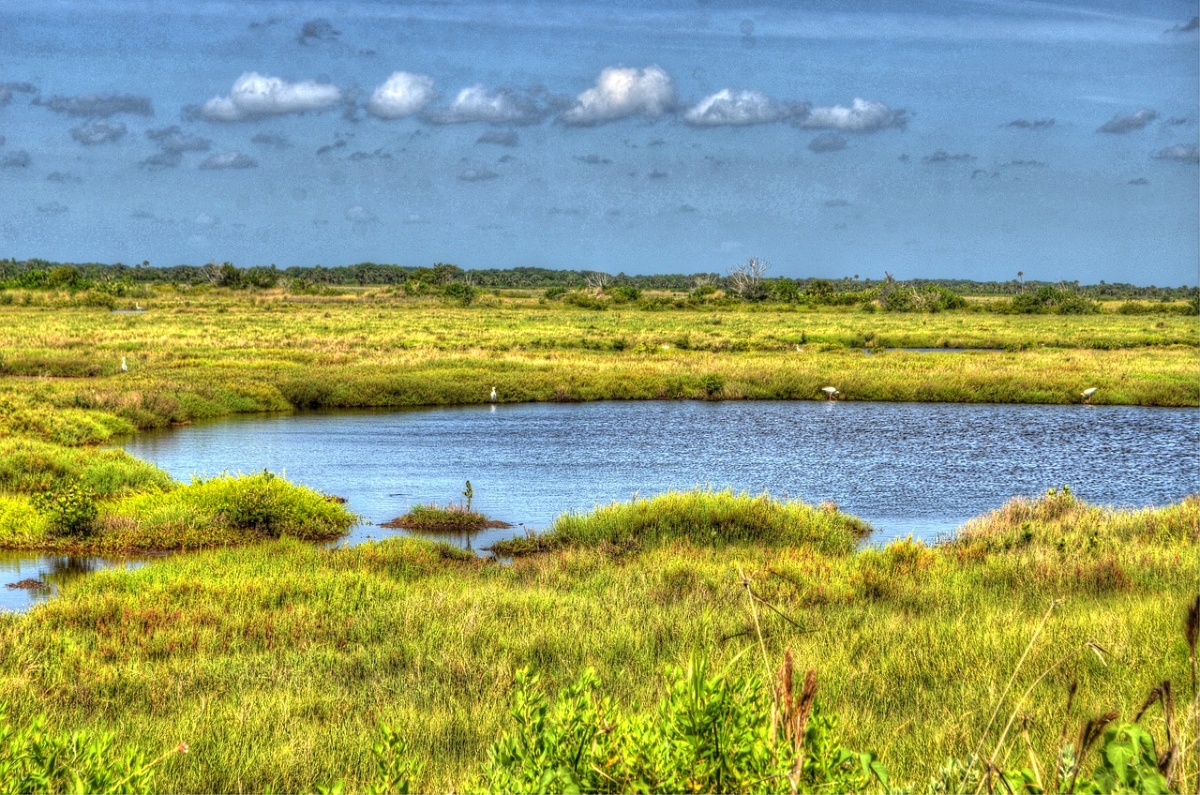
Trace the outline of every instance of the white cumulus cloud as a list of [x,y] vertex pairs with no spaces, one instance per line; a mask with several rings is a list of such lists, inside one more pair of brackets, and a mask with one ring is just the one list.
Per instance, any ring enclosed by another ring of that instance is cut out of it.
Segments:
[[578,96],[574,105],[562,114],[561,118],[565,123],[575,125],[593,125],[639,115],[656,118],[671,110],[675,103],[675,93],[671,78],[665,71],[655,65],[644,69],[613,67],[602,70],[595,86],[585,91]]
[[368,110],[375,116],[385,119],[395,119],[413,115],[421,111],[435,96],[433,79],[427,76],[397,70],[386,81],[375,89],[368,103]]
[[489,95],[483,85],[475,85],[461,90],[447,110],[431,115],[430,120],[439,123],[463,123],[480,122],[494,124],[511,124],[533,121],[536,112],[527,102],[523,102],[510,91],[502,90]]
[[200,113],[204,118],[216,121],[231,122],[267,116],[321,110],[336,104],[341,100],[341,91],[331,84],[306,81],[293,83],[280,78],[248,72],[241,75],[234,83],[228,96],[213,97],[202,106]]
[[902,110],[894,110],[881,102],[859,98],[855,98],[850,107],[843,106],[813,107],[799,124],[803,127],[813,129],[830,129],[851,132],[871,132],[893,127],[903,128],[907,122],[907,114]]
[[684,113],[684,120],[691,124],[701,126],[734,125],[748,125],[775,122],[789,114],[787,109],[773,103],[767,95],[757,90],[735,90],[727,88],[705,98]]

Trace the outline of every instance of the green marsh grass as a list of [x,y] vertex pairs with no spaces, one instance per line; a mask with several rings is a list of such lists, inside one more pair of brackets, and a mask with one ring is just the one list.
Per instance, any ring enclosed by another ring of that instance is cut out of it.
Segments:
[[356,517],[333,499],[269,473],[246,476],[221,476],[97,501],[98,515],[89,532],[68,534],[56,532],[45,512],[37,509],[34,498],[20,494],[0,494],[0,548],[80,553],[99,553],[192,550],[213,546],[228,546],[284,536],[310,541],[328,541],[344,535]]
[[463,505],[436,506],[419,504],[414,506],[404,515],[380,525],[389,528],[400,528],[422,533],[431,533],[448,532],[454,533],[478,531],[487,528],[506,528],[512,525],[488,518],[485,514],[471,510]]
[[703,545],[748,544],[784,545],[812,548],[827,554],[847,554],[872,531],[868,524],[854,517],[840,513],[834,505],[813,506],[800,502],[780,502],[767,495],[751,496],[730,491],[693,490],[683,492],[671,491],[648,498],[612,503],[585,513],[567,513],[555,519],[547,532],[495,543],[491,550],[500,555],[519,555],[570,547],[601,548],[626,551],[656,546],[673,541],[690,541]]
[[[1021,743],[999,742],[1003,723],[1015,712],[1036,749],[1057,748],[1062,729],[1112,709],[1130,718],[1152,688],[1169,678],[1181,692],[1191,678],[1181,622],[1200,578],[1200,501],[1188,500],[1176,506],[1133,512],[1099,510],[1089,521],[1099,543],[1056,544],[1066,512],[1045,505],[938,547],[907,540],[847,554],[787,543],[714,543],[703,537],[675,537],[616,556],[602,544],[565,546],[498,566],[446,545],[402,538],[345,549],[320,549],[291,539],[175,557],[132,571],[104,571],[64,586],[62,595],[23,616],[0,616],[0,695],[16,720],[44,711],[51,727],[113,732],[120,743],[151,751],[187,742],[193,752],[164,760],[157,780],[170,791],[306,791],[316,782],[344,779],[352,790],[372,776],[371,744],[380,724],[399,730],[421,768],[418,790],[463,790],[475,782],[487,748],[507,727],[515,671],[526,666],[539,674],[552,696],[591,666],[622,709],[649,711],[670,686],[669,670],[701,652],[719,669],[746,676],[760,668],[758,631],[768,660],[792,650],[798,666],[817,669],[824,707],[840,716],[844,744],[877,751],[896,784],[925,782],[948,757],[964,759],[978,747],[1002,747],[996,764],[1025,763]],[[1198,780],[1194,757],[1184,759],[1181,789],[1190,792]],[[745,581],[759,599],[758,629],[747,607]],[[1027,522],[1033,534],[1027,543],[1002,543]],[[1155,717],[1146,724],[1162,744],[1163,725]],[[1052,600],[1060,602],[1031,644]],[[1079,687],[1068,709],[1066,693],[1072,681]],[[1073,513],[1092,516],[1090,507],[1074,504]],[[983,737],[991,713],[1000,717]]]

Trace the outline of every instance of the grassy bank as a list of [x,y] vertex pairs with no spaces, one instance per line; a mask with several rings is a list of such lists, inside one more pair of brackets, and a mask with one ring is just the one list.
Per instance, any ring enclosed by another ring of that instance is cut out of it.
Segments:
[[[397,297],[382,291],[327,297],[195,290],[145,299],[146,313],[121,316],[96,308],[0,306],[0,433],[23,433],[67,444],[102,441],[133,427],[152,427],[237,412],[297,408],[444,405],[485,402],[494,385],[501,401],[681,398],[718,399],[821,399],[821,387],[833,383],[847,400],[1046,403],[1077,402],[1083,388],[1100,387],[1091,402],[1169,406],[1200,405],[1194,377],[1200,331],[1194,319],[1176,314],[1047,316],[977,314],[965,310],[919,315],[771,306],[721,307],[657,312],[617,308],[599,312],[529,297],[496,297],[471,308]],[[976,348],[968,353],[922,353],[897,349],[910,348]],[[130,371],[118,371],[123,356]]]
[[307,541],[331,540],[345,534],[356,518],[337,501],[268,473],[246,476],[222,476],[181,485],[157,476],[151,489],[121,496],[98,497],[90,489],[76,485],[60,486],[31,494],[0,494],[0,548],[76,553],[126,553],[193,550],[209,547],[238,545],[284,536]]
[[[313,783],[344,778],[353,789],[372,773],[371,747],[379,724],[396,727],[421,765],[420,790],[460,790],[476,779],[488,745],[506,729],[515,671],[528,665],[554,694],[591,666],[622,710],[648,711],[670,687],[669,669],[702,652],[717,670],[762,676],[763,656],[779,661],[790,647],[799,666],[817,669],[824,708],[839,715],[846,745],[876,751],[896,782],[922,786],[946,759],[1000,747],[998,762],[1025,764],[1024,732],[1036,749],[1057,748],[1061,733],[1100,713],[1117,709],[1127,720],[1159,681],[1172,680],[1184,746],[1195,742],[1188,653],[1181,629],[1185,607],[1197,596],[1200,501],[1193,498],[1168,508],[1127,512],[1085,506],[1062,492],[983,517],[955,542],[932,548],[908,540],[852,553],[841,542],[795,545],[775,533],[710,541],[715,524],[619,549],[594,534],[503,566],[485,562],[448,546],[406,539],[330,551],[287,540],[173,558],[133,571],[105,571],[65,587],[62,596],[22,616],[0,616],[0,694],[15,721],[43,711],[52,727],[108,731],[153,757],[186,741],[191,753],[169,756],[158,769],[160,787],[173,791],[307,791]],[[643,527],[668,527],[697,506],[677,498],[652,504],[662,515]],[[1184,755],[1181,791],[1196,787],[1195,755]],[[811,509],[805,524],[814,535],[831,526],[821,509]],[[765,513],[752,497],[732,498],[747,516]],[[1144,723],[1164,748],[1163,723],[1154,716]],[[1019,723],[1001,743],[1003,724],[1012,715]]]

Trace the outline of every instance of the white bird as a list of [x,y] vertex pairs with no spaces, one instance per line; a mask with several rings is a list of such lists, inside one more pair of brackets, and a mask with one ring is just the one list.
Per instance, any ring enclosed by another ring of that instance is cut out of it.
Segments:
[[125,356],[122,356],[120,368],[121,372],[128,372],[128,367]]
[[836,387],[830,386],[822,387],[822,391],[826,393],[828,397],[828,400],[834,400],[834,395],[840,394]]
[[1080,393],[1085,402],[1090,401],[1091,396],[1099,389],[1095,387],[1087,389]]
[[494,403],[498,400],[497,392],[496,388],[493,386],[490,393],[490,401]]

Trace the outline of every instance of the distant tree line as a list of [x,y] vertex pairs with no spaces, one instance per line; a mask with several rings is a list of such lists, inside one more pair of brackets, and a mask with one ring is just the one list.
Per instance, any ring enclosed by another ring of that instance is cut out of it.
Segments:
[[445,293],[468,304],[476,289],[524,289],[546,291],[548,297],[559,298],[571,291],[580,291],[580,300],[615,295],[625,300],[646,290],[685,293],[693,299],[725,295],[742,301],[845,305],[872,303],[891,311],[933,311],[961,307],[962,296],[1010,298],[1012,312],[1056,311],[1069,312],[1087,311],[1098,300],[1155,301],[1198,300],[1200,290],[1197,286],[1161,287],[1113,283],[1045,282],[1019,277],[1008,281],[977,281],[965,279],[917,279],[897,281],[889,274],[878,280],[856,276],[836,279],[767,277],[768,264],[754,257],[723,275],[715,273],[638,275],[610,274],[598,271],[526,267],[465,270],[446,262],[421,267],[367,262],[344,266],[257,266],[242,268],[228,262],[199,265],[153,266],[149,264],[60,263],[39,259],[0,259],[0,289],[97,290],[119,296],[126,287],[155,284],[206,285],[236,289],[284,287],[300,292],[351,286],[394,286],[412,294]]

